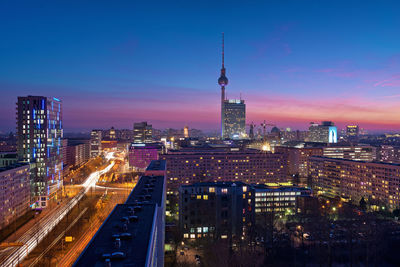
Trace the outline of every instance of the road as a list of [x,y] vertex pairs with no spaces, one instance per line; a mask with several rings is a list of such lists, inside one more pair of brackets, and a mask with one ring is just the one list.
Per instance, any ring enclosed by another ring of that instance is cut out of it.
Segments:
[[[13,267],[19,264],[43,239],[66,215],[82,198],[90,189],[91,187],[95,186],[97,181],[102,174],[106,173],[116,164],[112,161],[105,169],[91,173],[82,185],[82,190],[65,205],[54,211],[54,212],[43,218],[19,238],[17,242],[20,242],[24,244],[24,246],[12,248],[10,253],[8,257],[1,261],[0,266],[8,267],[11,266]],[[113,157],[113,153],[109,153],[106,158],[110,161]]]

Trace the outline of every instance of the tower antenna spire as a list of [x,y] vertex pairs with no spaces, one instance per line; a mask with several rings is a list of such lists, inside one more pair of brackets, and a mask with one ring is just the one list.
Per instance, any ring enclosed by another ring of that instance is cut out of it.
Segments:
[[222,32],[222,68],[224,68],[224,32]]

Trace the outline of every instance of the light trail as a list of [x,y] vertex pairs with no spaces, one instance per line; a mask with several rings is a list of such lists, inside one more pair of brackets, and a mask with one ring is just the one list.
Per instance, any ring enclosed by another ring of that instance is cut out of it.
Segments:
[[[14,250],[5,260],[0,263],[0,266],[4,267],[17,266],[28,254],[34,250],[34,249],[46,236],[68,213],[96,183],[100,176],[108,172],[114,166],[115,162],[111,162],[105,169],[91,173],[86,180],[82,185],[83,187],[81,191],[74,197],[64,206],[48,216],[42,219],[20,237],[17,241],[18,242],[24,243],[24,246],[16,248]],[[110,160],[114,157],[112,152],[106,155],[106,159]]]

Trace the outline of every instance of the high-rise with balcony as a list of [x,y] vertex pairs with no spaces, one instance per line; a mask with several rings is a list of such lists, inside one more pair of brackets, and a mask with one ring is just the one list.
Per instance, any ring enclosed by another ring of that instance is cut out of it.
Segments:
[[63,166],[62,149],[62,144],[61,140],[63,136],[62,119],[62,102],[58,99],[54,97],[34,96],[28,96],[24,97],[18,97],[17,108],[17,114],[18,154],[19,160],[30,163],[31,173],[30,181],[32,201],[37,208],[43,208],[47,206],[47,201],[54,196],[56,192],[62,185],[62,172]]

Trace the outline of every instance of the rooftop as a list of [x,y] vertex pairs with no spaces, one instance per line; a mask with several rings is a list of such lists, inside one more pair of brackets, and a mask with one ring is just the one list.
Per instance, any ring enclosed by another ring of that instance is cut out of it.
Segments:
[[[164,186],[164,176],[142,176],[137,184],[130,194],[125,204],[120,204],[116,206],[75,263],[74,266],[105,266],[106,259],[110,259],[113,266],[145,266],[146,260],[148,253],[149,241],[153,231],[152,227],[157,207],[163,206]],[[115,245],[120,242],[120,246]]]

